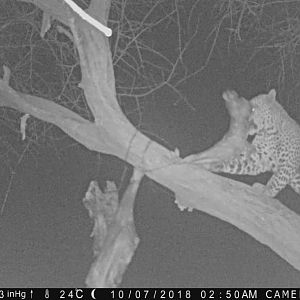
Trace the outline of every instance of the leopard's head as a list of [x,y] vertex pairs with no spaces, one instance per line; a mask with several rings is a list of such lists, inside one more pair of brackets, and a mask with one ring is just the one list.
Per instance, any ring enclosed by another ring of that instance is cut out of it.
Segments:
[[271,126],[272,126],[273,122],[274,122],[272,114],[272,108],[274,104],[274,101],[276,101],[276,93],[275,89],[271,89],[268,94],[262,94],[257,96],[250,100],[250,104],[252,109],[251,114],[249,119],[250,125],[249,135],[253,135]]

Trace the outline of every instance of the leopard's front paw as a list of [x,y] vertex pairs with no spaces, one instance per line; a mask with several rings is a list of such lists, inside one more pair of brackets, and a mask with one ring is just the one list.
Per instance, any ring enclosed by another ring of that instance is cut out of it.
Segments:
[[273,192],[268,186],[269,185],[264,185],[260,183],[257,182],[252,185],[252,186],[256,193],[265,195],[266,196],[273,198],[275,197],[277,193]]
[[266,192],[266,186],[258,182],[255,182],[252,186],[252,187],[255,191],[256,192],[260,194],[265,194]]
[[208,164],[207,165],[207,169],[212,172],[218,173],[222,172],[224,164],[223,166],[223,163],[217,162],[213,162]]

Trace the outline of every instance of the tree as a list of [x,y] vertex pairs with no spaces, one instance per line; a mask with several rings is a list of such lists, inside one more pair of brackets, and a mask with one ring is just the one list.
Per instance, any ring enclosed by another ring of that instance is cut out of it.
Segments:
[[[180,91],[180,86],[190,78],[203,71],[211,58],[221,30],[225,30],[229,17],[233,17],[229,37],[239,40],[252,15],[257,19],[265,4],[242,1],[222,1],[216,6],[219,10],[219,18],[211,32],[212,40],[206,60],[202,66],[191,71],[186,68],[186,55],[199,32],[201,22],[198,13],[203,4],[197,0],[185,5],[178,1],[146,1],[141,3],[141,10],[147,14],[139,14],[138,4],[135,8],[135,21],[129,20],[126,10],[130,8],[131,2],[112,2],[112,8],[110,1],[91,1],[86,10],[91,15],[103,23],[107,21],[111,9],[110,25],[115,33],[110,44],[102,33],[83,20],[62,2],[41,0],[37,2],[28,0],[34,3],[41,9],[42,19],[41,34],[44,36],[55,18],[61,23],[56,24],[55,33],[62,32],[68,39],[65,46],[75,52],[69,58],[73,63],[73,71],[79,73],[81,94],[79,88],[69,95],[61,94],[56,101],[45,100],[40,81],[39,90],[18,91],[17,81],[11,76],[9,67],[4,67],[3,79],[0,86],[1,106],[16,111],[30,116],[57,126],[67,134],[88,149],[103,154],[113,155],[127,162],[137,170],[128,190],[130,196],[124,203],[125,195],[119,207],[123,207],[126,215],[121,214],[117,227],[119,231],[129,225],[132,231],[121,238],[125,244],[130,240],[135,241],[132,213],[135,194],[143,174],[174,192],[179,207],[200,210],[230,223],[249,234],[262,243],[267,245],[298,270],[300,266],[299,255],[300,243],[298,232],[300,221],[299,216],[276,200],[258,196],[249,186],[214,174],[201,167],[196,167],[191,164],[182,163],[178,150],[171,151],[141,132],[139,119],[134,121],[135,127],[127,119],[119,105],[125,97],[131,96],[136,102],[137,117],[141,116],[141,99],[159,92],[163,88],[169,88],[178,99],[192,107]],[[162,50],[158,51],[152,41],[147,40],[147,34],[159,25],[176,28],[177,44],[176,57],[167,57]],[[127,258],[119,257],[121,266],[113,262],[105,275],[112,278],[101,278],[102,274],[94,274],[93,279],[87,285],[96,286],[100,284],[113,285],[119,283],[118,275],[123,272],[138,242],[134,247],[128,249]],[[91,205],[87,205],[91,216],[97,221],[99,216]],[[72,109],[75,95],[79,96],[80,101]],[[114,249],[115,245],[122,245],[119,240],[105,249]],[[96,225],[94,233],[97,237],[97,229],[103,229],[106,225]],[[98,259],[102,250],[94,249]],[[110,255],[120,255],[120,249]],[[101,220],[107,222],[101,211]],[[29,8],[19,2],[20,7]],[[93,185],[87,196],[92,194]],[[111,237],[114,233],[104,233]],[[257,30],[254,24],[252,30]],[[108,192],[112,191],[108,185]],[[73,74],[67,72],[63,75]]]

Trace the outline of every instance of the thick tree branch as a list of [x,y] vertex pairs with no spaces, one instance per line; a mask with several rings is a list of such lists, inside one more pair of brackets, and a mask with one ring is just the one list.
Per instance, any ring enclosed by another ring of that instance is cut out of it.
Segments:
[[297,269],[300,270],[300,239],[299,235],[300,225],[300,217],[295,213],[282,204],[276,199],[266,197],[256,193],[254,189],[240,182],[212,174],[192,165],[173,165],[154,173],[151,178],[160,183],[166,186],[175,192],[176,200],[180,206],[197,209],[221,219],[236,226],[241,230],[246,232],[262,243],[268,246],[279,255]]
[[[83,118],[71,111],[51,101],[46,100],[36,96],[26,95],[15,91],[10,87],[8,85],[6,80],[0,80],[0,106],[8,107],[30,115],[44,121],[49,122],[57,126],[80,143],[84,145],[89,149],[97,151],[101,146],[101,141],[105,138],[94,124]],[[5,72],[7,73],[7,68]]]
[[135,197],[141,180],[144,174],[135,168],[130,182],[121,200],[118,199],[118,191],[114,183],[108,181],[104,194],[99,188],[97,182],[92,181],[83,201],[85,206],[89,211],[90,217],[94,219],[94,228],[92,234],[94,238],[94,252],[95,260],[92,265],[86,280],[87,287],[116,287],[121,283],[122,276],[131,260],[134,253],[139,243],[139,239],[135,230],[133,213]]
[[223,93],[223,99],[225,100],[225,104],[230,115],[230,126],[228,131],[221,140],[212,147],[207,150],[197,154],[190,155],[184,159],[184,162],[198,164],[210,170],[214,170],[214,166],[236,158],[243,152],[249,155],[256,151],[255,147],[247,141],[248,133],[252,125],[249,120],[252,109],[249,102],[244,97],[239,97],[235,91],[227,91]]

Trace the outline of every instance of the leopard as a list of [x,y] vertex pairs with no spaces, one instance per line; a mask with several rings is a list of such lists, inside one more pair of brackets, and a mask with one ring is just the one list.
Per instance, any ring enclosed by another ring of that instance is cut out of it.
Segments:
[[280,103],[276,99],[276,93],[275,89],[271,89],[268,94],[261,94],[253,98],[249,101],[251,106],[251,114],[249,118],[251,125],[248,132],[248,136],[253,138],[251,143],[255,149],[250,155],[244,150],[240,155],[226,162],[222,162],[213,172],[224,173],[244,175],[257,175],[266,172],[271,172],[272,175],[265,186],[257,182],[253,185],[256,190],[270,197],[274,197],[288,185],[297,193],[300,194],[300,125],[291,117]]

